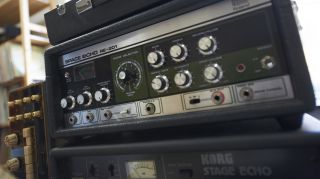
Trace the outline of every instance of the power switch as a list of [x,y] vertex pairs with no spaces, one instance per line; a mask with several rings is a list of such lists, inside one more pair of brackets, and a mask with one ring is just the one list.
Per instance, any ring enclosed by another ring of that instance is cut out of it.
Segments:
[[192,178],[194,173],[193,174],[193,170],[191,169],[180,169],[179,172],[183,179],[184,178]]
[[198,98],[194,98],[196,99],[192,99],[188,102],[193,105],[193,104],[197,104],[201,102],[202,101]]

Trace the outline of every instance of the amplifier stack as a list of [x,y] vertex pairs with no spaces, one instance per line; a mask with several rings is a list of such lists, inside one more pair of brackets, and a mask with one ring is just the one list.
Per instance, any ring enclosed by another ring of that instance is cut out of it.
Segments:
[[[120,6],[122,1],[107,5],[107,1],[89,0],[78,0],[62,5],[45,15],[50,40],[55,46],[45,52],[46,78],[46,115],[48,141],[50,178],[79,178],[137,179],[159,179],[254,178],[317,178],[320,174],[316,169],[319,165],[319,149],[317,133],[308,134],[303,132],[285,132],[284,129],[296,130],[301,126],[303,113],[314,108],[314,97],[311,83],[301,44],[298,30],[290,0],[210,0],[206,1],[192,0],[151,1],[131,4],[132,11],[124,10],[129,7]],[[59,21],[64,25],[65,34],[55,30]],[[307,140],[308,144],[304,145],[300,140],[292,142],[297,138]],[[106,11],[114,14],[105,17]],[[70,23],[73,18],[77,23]],[[112,11],[119,8],[119,12]]]
[[[130,32],[120,36],[113,32],[115,27],[120,32],[129,30],[121,28],[132,21],[143,19],[150,14],[156,14],[171,4],[169,3],[136,16],[131,19],[111,25],[88,34],[83,38],[75,39],[50,49],[46,52],[48,116],[53,136],[60,137],[75,136],[185,125],[254,118],[277,117],[282,118],[289,123],[283,126],[299,126],[301,114],[314,106],[314,98],[311,84],[304,58],[296,24],[290,1],[221,1],[169,18],[160,13],[158,18],[165,18],[161,22],[147,21],[142,29],[132,25]],[[109,39],[98,38],[104,35]],[[286,120],[288,115],[292,120]]]

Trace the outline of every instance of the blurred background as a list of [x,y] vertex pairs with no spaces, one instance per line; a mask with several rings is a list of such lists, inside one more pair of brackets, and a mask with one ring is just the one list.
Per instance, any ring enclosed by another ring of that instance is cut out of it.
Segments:
[[[2,140],[8,126],[8,118],[7,97],[8,91],[27,84],[45,79],[44,62],[44,53],[46,49],[50,47],[46,32],[43,14],[56,7],[56,3],[63,4],[67,0],[0,0],[0,134]],[[300,30],[306,58],[313,83],[318,106],[320,103],[320,61],[319,57],[320,27],[320,23],[318,17],[320,17],[320,0],[295,0],[296,6]],[[3,141],[0,144],[0,163],[4,163],[10,155],[6,147],[3,146]]]

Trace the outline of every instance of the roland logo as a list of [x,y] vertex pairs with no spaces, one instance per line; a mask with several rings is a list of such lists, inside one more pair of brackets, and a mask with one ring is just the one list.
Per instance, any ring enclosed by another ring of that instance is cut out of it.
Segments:
[[206,166],[211,165],[233,165],[234,163],[232,153],[215,153],[213,154],[202,154],[201,157],[202,165]]

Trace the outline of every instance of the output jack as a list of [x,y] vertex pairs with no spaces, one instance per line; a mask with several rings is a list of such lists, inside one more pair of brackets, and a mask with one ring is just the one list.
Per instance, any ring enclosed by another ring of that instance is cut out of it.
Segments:
[[243,100],[248,101],[249,101],[253,99],[253,91],[252,89],[248,87],[245,87],[241,89],[240,92],[240,96]]
[[71,125],[75,125],[77,122],[77,117],[73,115],[71,115],[68,119],[68,123]]
[[156,107],[153,103],[147,103],[145,106],[145,110],[148,115],[153,115],[155,113]]
[[113,114],[112,113],[110,110],[106,110],[103,115],[104,115],[104,116],[107,120],[111,119]]
[[88,112],[86,116],[86,119],[90,122],[92,122],[93,121],[95,117],[93,113],[89,112]]
[[274,58],[270,56],[265,56],[265,57],[261,59],[261,64],[263,69],[269,70],[275,67],[276,63]]
[[224,95],[221,91],[216,91],[218,92],[214,92],[212,95],[212,97],[211,97],[214,104],[219,105],[223,104],[225,100],[225,96]]

